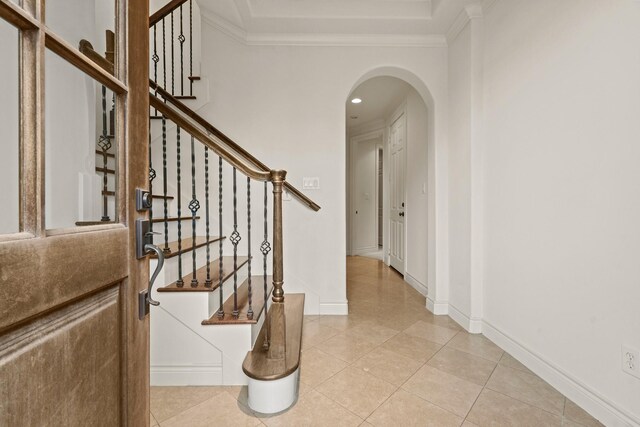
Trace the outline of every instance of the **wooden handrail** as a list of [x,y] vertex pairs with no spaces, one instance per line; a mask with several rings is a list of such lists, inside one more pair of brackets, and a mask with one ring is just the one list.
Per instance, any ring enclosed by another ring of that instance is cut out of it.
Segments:
[[[210,133],[215,136],[234,151],[238,153],[257,168],[265,172],[271,171],[271,169],[236,143],[222,132],[169,93],[150,79],[150,87],[159,94],[166,100],[192,119]],[[321,207],[299,190],[292,185],[287,181],[285,181],[284,188],[302,202],[315,211],[319,211]]]
[[166,16],[186,2],[188,0],[172,0],[164,6],[150,16],[149,23],[149,27],[151,27],[162,20]]

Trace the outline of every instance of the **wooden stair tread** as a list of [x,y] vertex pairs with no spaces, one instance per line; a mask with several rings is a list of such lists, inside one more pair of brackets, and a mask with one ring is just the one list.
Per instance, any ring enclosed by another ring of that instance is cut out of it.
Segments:
[[106,168],[107,169],[100,167],[95,167],[95,171],[98,172],[104,173],[106,171],[107,174],[115,174],[115,170],[114,169]]
[[[202,325],[250,324],[256,324],[259,320],[263,310],[264,300],[264,276],[251,276],[252,284],[252,305],[254,313],[250,320],[247,316],[249,306],[248,301],[248,277],[238,289],[237,297],[239,314],[236,319],[233,315],[234,303],[233,294],[223,303],[223,309],[225,314],[223,318],[219,318],[216,313],[209,319],[202,321]],[[267,276],[267,295],[270,296],[272,287],[273,276]]]
[[158,120],[163,118],[163,116],[154,115],[150,115],[150,119],[153,120]]
[[[180,287],[174,282],[164,287],[158,288],[158,292],[212,292],[218,289],[220,280],[219,267],[219,258],[211,261],[210,266],[210,275],[212,283],[211,287],[205,287],[206,273],[206,265],[195,271],[198,282],[198,287],[191,287],[192,273],[188,272],[183,278],[184,286]],[[229,279],[234,274],[233,263],[233,256],[225,256],[222,258],[223,262],[223,283]],[[244,266],[249,261],[249,257],[240,257],[239,255],[237,268],[238,270]]]
[[[168,196],[156,195],[152,195],[152,198],[165,199],[165,198],[169,200],[174,199],[174,196]],[[102,195],[113,196],[115,195],[115,191],[104,191],[103,189],[102,194]]]
[[269,311],[269,315],[272,322],[281,319],[285,323],[279,326],[286,328],[286,349],[284,359],[268,359],[269,350],[264,349],[263,345],[266,335],[266,321],[260,332],[252,350],[248,352],[243,363],[243,371],[248,377],[258,380],[267,381],[281,379],[293,373],[299,368],[302,334],[302,327],[304,312],[304,294],[285,294],[285,303],[273,303]]
[[[107,157],[111,158],[115,158],[115,154],[111,153],[107,153]],[[101,155],[102,157],[103,153],[101,150],[100,150],[95,150],[95,153]]]
[[188,79],[192,81],[197,81],[201,80],[201,77],[199,76],[188,76]]
[[[193,216],[185,216],[181,217],[167,217],[166,221],[170,222],[174,222],[179,220],[179,219],[183,221],[191,220]],[[164,217],[156,218],[154,217],[152,220],[153,223],[161,223],[165,221]],[[200,215],[195,217],[196,220],[200,219]]]
[[[181,247],[182,245],[181,251],[178,251],[178,241],[169,242],[169,247],[170,251],[164,253],[165,259],[171,258],[198,248],[205,246],[207,243],[206,236],[197,236],[195,242],[196,242],[194,246],[192,237],[182,239]],[[226,238],[225,236],[209,236],[209,243],[213,243]],[[162,249],[164,249],[164,243],[156,242],[157,245]],[[152,254],[150,258],[157,258],[156,254]]]
[[197,99],[196,96],[192,95],[174,95],[174,98],[180,100],[193,100]]
[[111,224],[115,224],[115,221],[101,221],[97,220],[99,221],[78,221],[74,224],[77,226],[87,226],[100,225]]

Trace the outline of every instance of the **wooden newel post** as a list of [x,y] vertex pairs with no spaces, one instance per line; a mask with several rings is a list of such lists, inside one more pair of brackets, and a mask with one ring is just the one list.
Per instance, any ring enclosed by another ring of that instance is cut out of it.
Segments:
[[271,178],[273,186],[273,194],[274,196],[273,205],[273,288],[272,299],[273,303],[269,311],[268,322],[270,344],[268,350],[268,359],[283,360],[286,356],[286,322],[284,311],[283,270],[283,234],[282,199],[283,187],[286,175],[286,171],[271,171]]
[[274,198],[273,205],[273,240],[274,244],[273,261],[273,292],[272,301],[276,303],[280,303],[284,302],[283,280],[283,230],[282,201],[283,187],[286,175],[286,171],[279,170],[271,171]]

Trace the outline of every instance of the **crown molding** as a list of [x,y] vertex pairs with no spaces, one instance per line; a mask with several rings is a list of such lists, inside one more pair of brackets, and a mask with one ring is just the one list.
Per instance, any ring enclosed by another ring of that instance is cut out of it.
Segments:
[[[484,6],[479,4],[473,4],[465,7],[456,18],[450,27],[446,34],[446,40],[448,44],[455,40],[458,36],[464,29],[469,22],[474,19],[482,18],[483,14]],[[492,4],[497,0],[489,0]]]
[[412,35],[390,34],[338,34],[300,33],[296,34],[286,33],[250,33],[207,9],[200,9],[203,22],[224,33],[236,41],[245,45],[256,46],[320,46],[335,47],[339,46],[362,47],[408,47],[431,48],[441,48],[447,46],[447,39],[442,35]]

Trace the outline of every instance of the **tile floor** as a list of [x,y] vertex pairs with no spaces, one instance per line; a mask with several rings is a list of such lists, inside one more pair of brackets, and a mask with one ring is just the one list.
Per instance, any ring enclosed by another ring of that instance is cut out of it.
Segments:
[[153,387],[151,393],[151,425],[189,427],[208,426],[386,426],[394,424],[404,426],[597,426],[601,424],[485,337],[466,333],[448,316],[434,316],[425,309],[425,299],[402,280],[401,276],[377,260],[361,257],[349,257],[347,263],[350,316],[306,316],[303,333],[300,394],[297,404],[286,412],[270,416],[254,413],[246,405],[247,387]]

